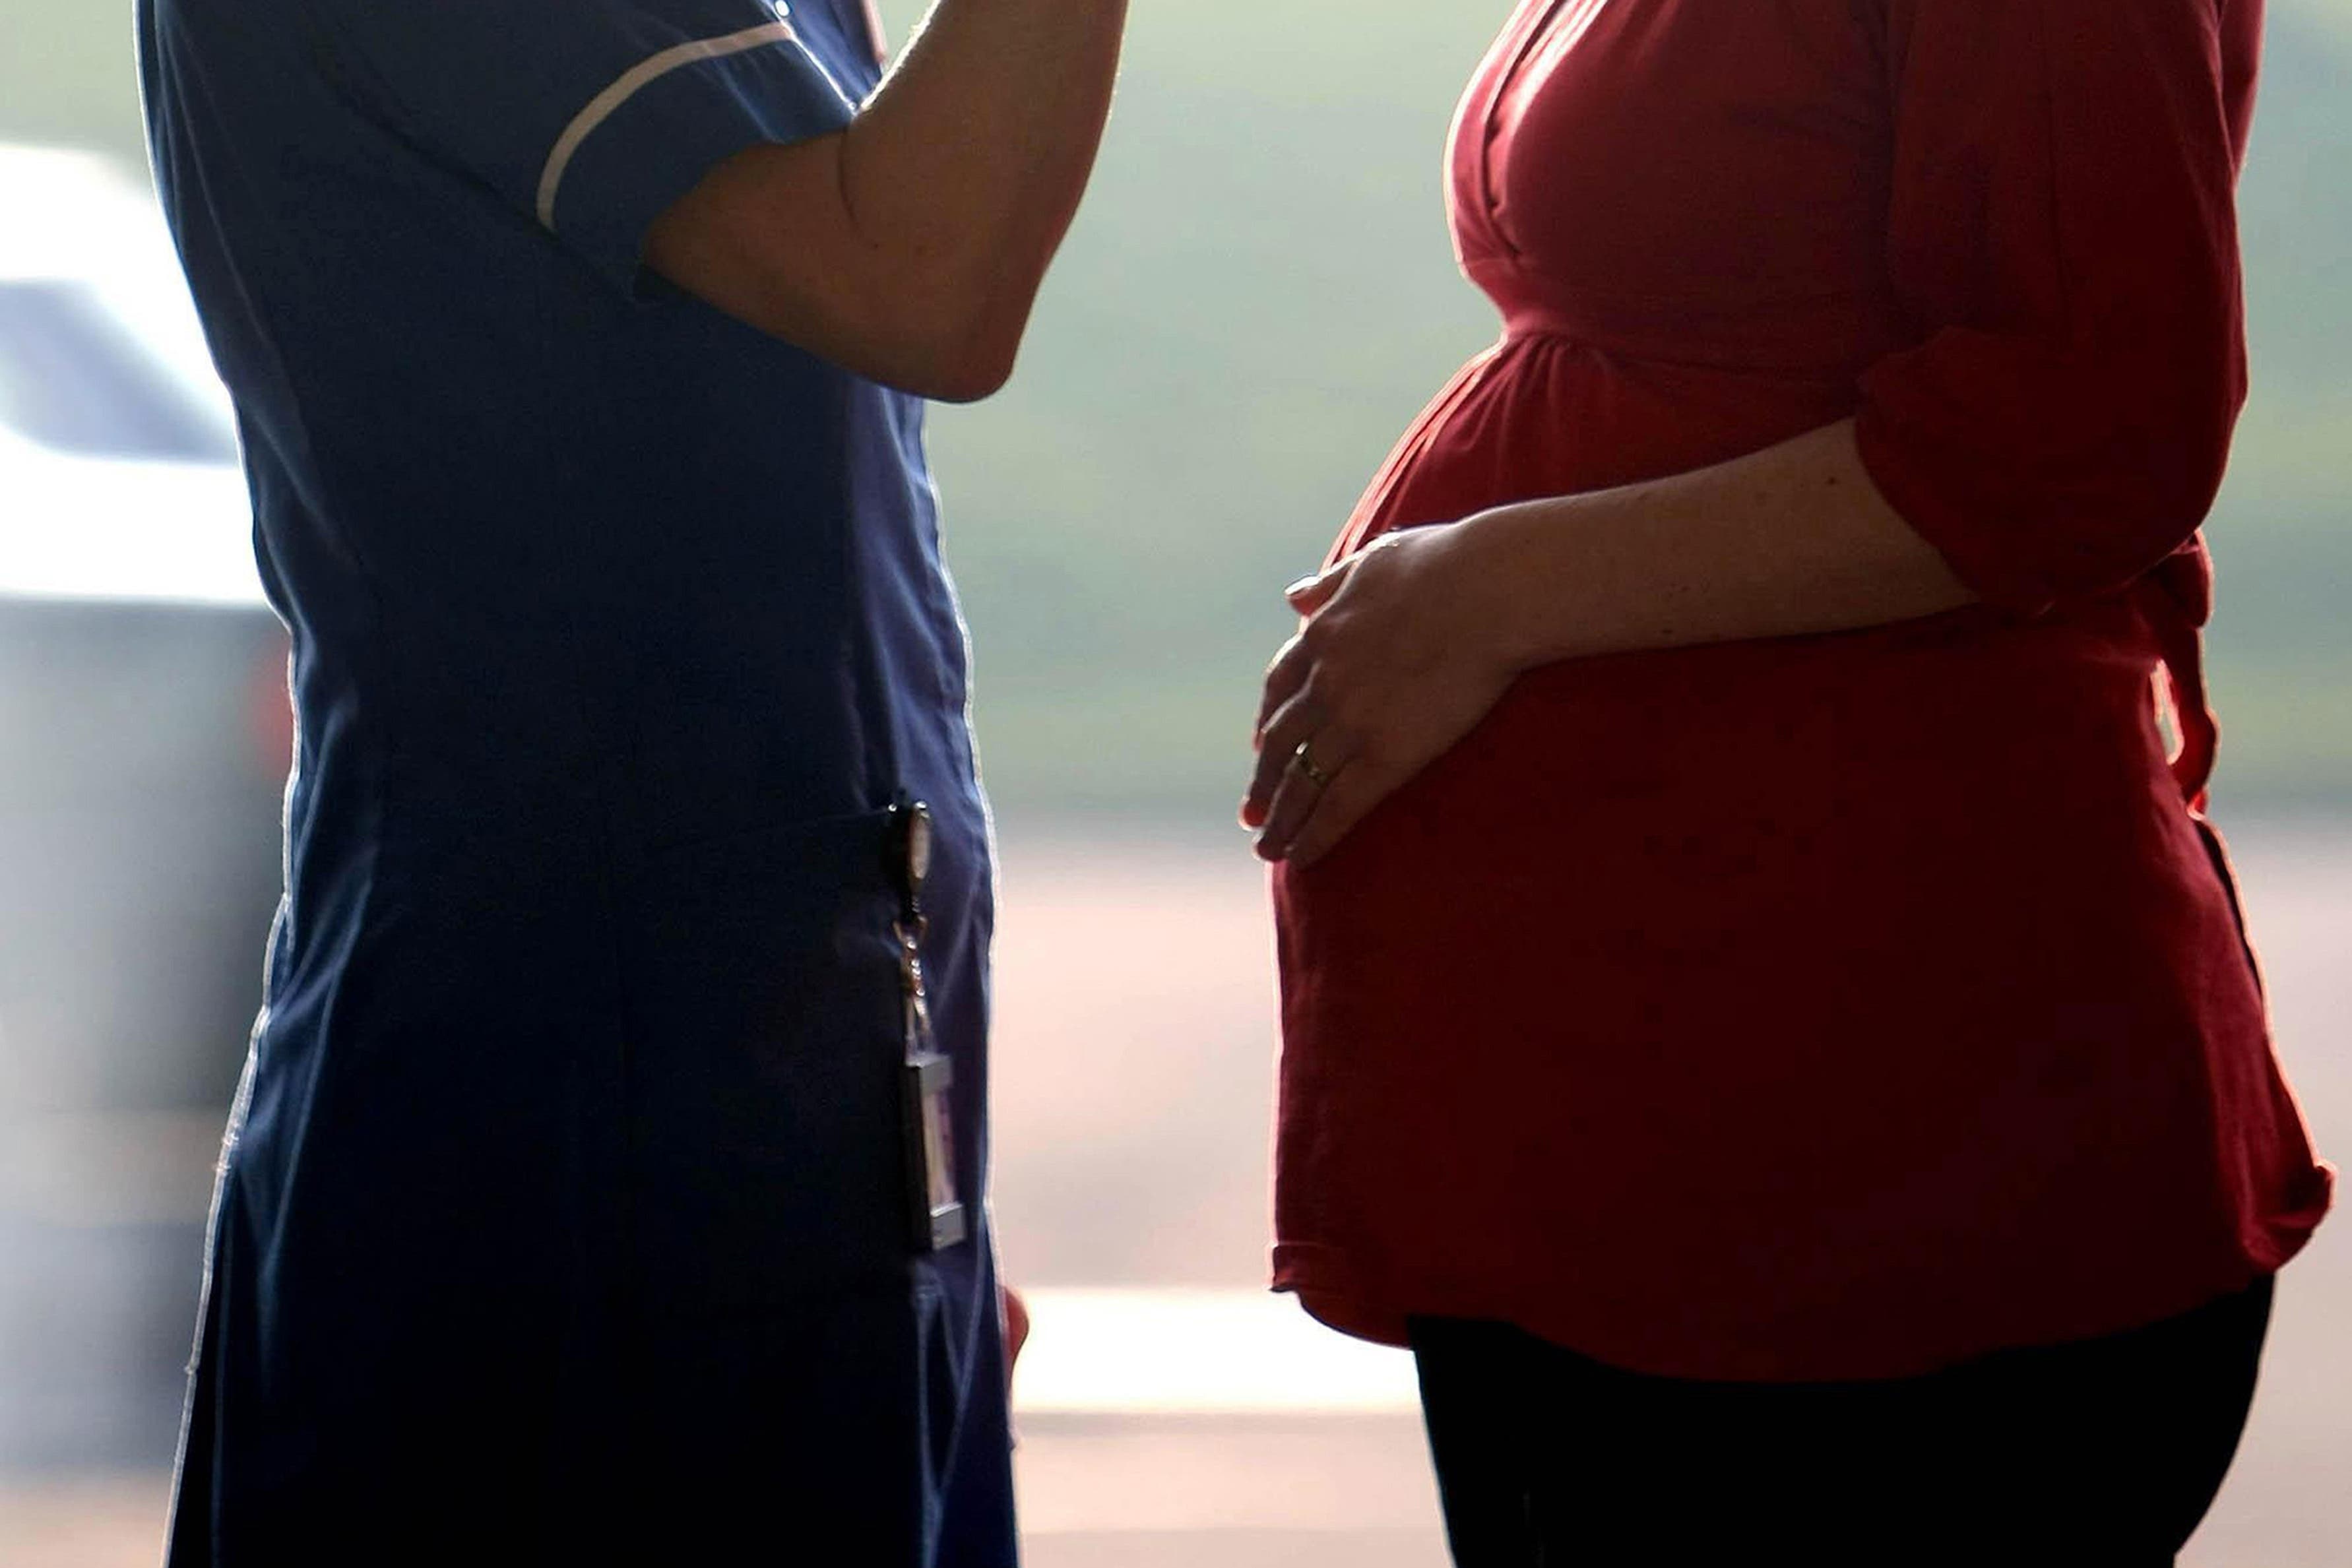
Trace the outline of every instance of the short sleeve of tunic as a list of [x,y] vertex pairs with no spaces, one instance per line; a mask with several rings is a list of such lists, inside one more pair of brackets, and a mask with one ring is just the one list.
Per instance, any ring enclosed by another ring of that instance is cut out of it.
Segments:
[[521,218],[543,227],[619,290],[635,289],[645,234],[655,219],[728,155],[761,142],[791,143],[843,129],[856,107],[793,26],[785,6],[751,0],[315,0],[330,66],[343,89],[429,157],[482,183]]
[[1887,497],[1988,601],[2028,613],[2128,583],[2189,541],[2213,501],[2245,383],[2233,193],[2241,102],[2223,87],[2246,63],[2228,60],[2227,9],[2260,0],[1886,0],[1885,59],[1894,116],[1889,266],[1903,306],[1922,335],[1917,347],[1883,360],[1864,379],[1857,433],[1864,462]]

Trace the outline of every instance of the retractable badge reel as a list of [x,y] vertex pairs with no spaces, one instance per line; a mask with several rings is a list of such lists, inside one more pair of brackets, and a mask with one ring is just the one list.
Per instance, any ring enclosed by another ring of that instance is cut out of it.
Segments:
[[893,808],[893,859],[900,896],[899,916],[894,927],[899,951],[904,1008],[902,1088],[908,1187],[914,1243],[919,1251],[936,1251],[961,1243],[968,1235],[967,1212],[956,1187],[950,1091],[953,1081],[952,1061],[934,1047],[920,946],[927,925],[922,895],[932,861],[934,832],[929,808],[919,801],[906,801]]

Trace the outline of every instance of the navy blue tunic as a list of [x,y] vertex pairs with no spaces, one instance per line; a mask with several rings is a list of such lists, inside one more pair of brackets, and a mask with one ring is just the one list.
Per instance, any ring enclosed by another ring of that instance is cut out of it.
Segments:
[[940,826],[926,955],[941,1045],[956,1061],[960,1184],[982,1218],[990,842],[968,732],[964,634],[940,554],[918,402],[744,327],[640,269],[646,225],[727,154],[840,130],[877,79],[878,47],[853,0],[142,0],[142,61],[156,172],[220,369],[237,400],[265,581],[291,630],[300,742],[289,797],[287,882],[260,1019],[224,1165],[173,1532],[173,1566],[383,1562],[770,1561],[997,1566],[1014,1561],[1002,1361],[989,1236],[928,1256],[909,1243],[898,1103],[900,1016],[885,810],[902,795],[928,800]]

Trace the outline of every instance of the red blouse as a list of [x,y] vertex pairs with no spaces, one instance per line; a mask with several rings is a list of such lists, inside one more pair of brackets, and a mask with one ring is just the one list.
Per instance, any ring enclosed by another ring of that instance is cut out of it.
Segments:
[[[1407,434],[1339,541],[1343,553],[1386,530],[1694,469],[1855,415],[1865,462],[1888,497],[1986,601],[1969,611],[1875,630],[1563,663],[1522,677],[1490,718],[1310,870],[1276,877],[1285,1000],[1275,1272],[1328,1322],[1395,1343],[1409,1312],[1501,1317],[1616,1364],[1680,1376],[1779,1380],[1905,1375],[1997,1347],[2101,1334],[2181,1312],[2285,1262],[2322,1217],[2331,1188],[2277,1068],[2220,848],[2200,810],[2214,739],[2198,668],[2210,579],[2196,532],[2219,485],[2244,381],[2233,194],[2260,37],[2260,0],[1528,0],[1474,81],[1450,145],[1453,223],[1460,260],[1507,324]],[[2157,711],[2163,670],[2184,744],[2170,757]]]

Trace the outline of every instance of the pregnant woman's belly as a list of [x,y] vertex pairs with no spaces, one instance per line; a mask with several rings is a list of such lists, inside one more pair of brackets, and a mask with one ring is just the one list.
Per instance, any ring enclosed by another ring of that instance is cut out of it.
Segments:
[[[1974,772],[2001,735],[2004,706],[2026,667],[2038,686],[2085,681],[2088,699],[2113,711],[2117,670],[2155,664],[2155,649],[2131,609],[2119,602],[2074,622],[2026,631],[1975,612],[1853,632],[1610,656],[1539,668],[1521,679],[1475,733],[1396,802],[1389,815],[1427,814],[1441,796],[1490,789],[1555,816],[1573,806],[1607,817],[1667,810],[1689,827],[1786,785],[1795,789],[1775,814],[1826,809],[1818,776],[1885,764],[1935,773]],[[1704,468],[1822,427],[1853,413],[1853,381],[1843,371],[1809,375],[1634,361],[1559,336],[1512,336],[1465,369],[1408,434],[1358,507],[1333,552],[1344,555],[1392,530],[1451,521],[1512,502],[1601,490]],[[2126,706],[2132,735],[2098,737],[2098,744],[2137,750],[2144,692],[2136,687]]]
[[[2170,776],[2150,696],[2157,645],[2132,595],[2026,624],[1972,611],[1881,629],[1562,663],[1528,673],[1457,747],[1398,790],[1310,871],[1277,873],[1286,1027],[1276,1271],[1328,1318],[1393,1338],[1403,1310],[1511,1317],[1606,1358],[1699,1376],[1882,1375],[2003,1341],[2103,1332],[2147,1303],[2116,1295],[2161,1250],[2201,1288],[2243,1265],[2219,1205],[2207,1074],[2214,1060],[2259,1064],[2262,1015],[2223,891]],[[1849,385],[1619,362],[1560,340],[1515,339],[1470,368],[1400,447],[1339,547],[1518,499],[1606,487],[1717,463],[1843,417]]]

